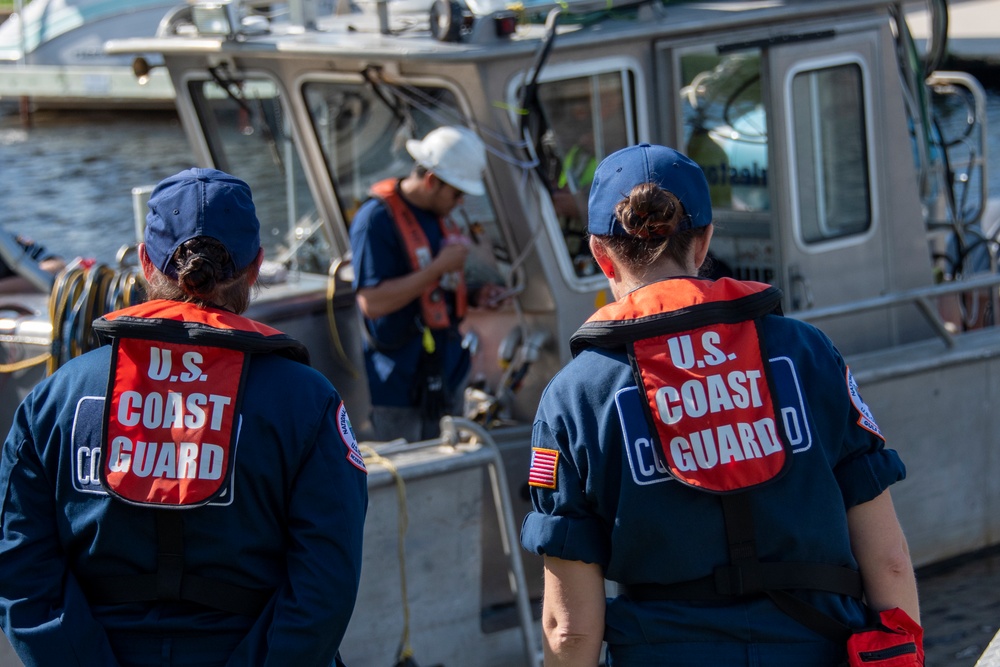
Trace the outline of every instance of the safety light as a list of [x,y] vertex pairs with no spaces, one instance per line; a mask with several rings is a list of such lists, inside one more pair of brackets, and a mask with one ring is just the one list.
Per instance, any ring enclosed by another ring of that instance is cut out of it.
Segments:
[[149,82],[150,74],[152,67],[146,59],[142,56],[138,56],[133,60],[132,67],[133,73],[137,79],[137,83],[141,86],[145,85]]
[[212,35],[221,36],[234,40],[236,31],[240,24],[237,14],[237,3],[232,0],[188,0],[191,7],[192,20],[197,30],[200,35]]
[[513,12],[504,11],[494,13],[494,23],[497,37],[506,37],[513,34],[516,30],[517,24],[517,15]]

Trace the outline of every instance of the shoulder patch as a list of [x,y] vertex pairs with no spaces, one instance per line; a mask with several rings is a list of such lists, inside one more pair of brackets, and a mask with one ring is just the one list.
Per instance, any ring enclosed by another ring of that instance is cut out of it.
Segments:
[[851,401],[854,407],[859,412],[859,417],[857,422],[859,426],[869,431],[880,438],[884,441],[885,439],[878,426],[869,408],[861,397],[858,389],[858,385],[849,368],[847,368],[846,375],[846,381]]
[[557,472],[557,467],[560,451],[551,449],[533,447],[528,480],[530,486],[552,489],[556,488]]
[[346,459],[354,466],[367,474],[367,470],[349,418],[345,404],[342,400],[338,407],[336,416],[338,431],[347,450]]

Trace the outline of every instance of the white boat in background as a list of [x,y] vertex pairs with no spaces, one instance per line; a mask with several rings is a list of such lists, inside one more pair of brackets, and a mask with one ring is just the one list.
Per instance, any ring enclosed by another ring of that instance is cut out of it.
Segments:
[[[113,39],[154,36],[161,21],[171,8],[178,4],[178,0],[30,0],[0,25],[0,99],[30,98],[36,106],[97,106],[102,107],[138,105],[172,107],[174,94],[171,82],[161,69],[142,81],[138,80],[132,68],[133,57],[105,53],[104,42]],[[153,65],[162,62],[151,56]]]

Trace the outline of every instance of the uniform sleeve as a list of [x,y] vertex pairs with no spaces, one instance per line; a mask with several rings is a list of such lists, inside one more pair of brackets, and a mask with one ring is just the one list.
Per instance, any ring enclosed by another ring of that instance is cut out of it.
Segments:
[[[598,564],[606,570],[610,555],[610,547],[603,522],[588,500],[587,487],[588,461],[580,448],[585,443],[573,443],[574,438],[566,428],[555,428],[545,421],[546,405],[553,400],[553,393],[547,392],[543,397],[532,433],[532,463],[529,475],[530,492],[533,509],[524,519],[521,531],[521,545],[529,552],[564,559]],[[554,454],[556,458],[553,479],[546,479],[548,462]],[[543,484],[551,481],[553,488],[548,488]]]
[[31,436],[31,399],[30,395],[16,413],[14,423],[3,447],[0,463],[0,573],[0,621],[12,646],[27,667],[93,665],[113,666],[118,664],[103,628],[95,619],[59,545],[56,523],[55,493]]
[[351,227],[350,234],[352,253],[352,263],[355,271],[354,288],[374,287],[384,280],[409,273],[409,262],[402,248],[393,222],[384,204],[377,200],[369,200],[359,211]]
[[288,524],[289,546],[287,558],[287,579],[230,660],[228,665],[325,667],[332,664],[353,612],[360,582],[363,530],[368,501],[367,476],[340,399],[335,394],[319,423],[312,446],[295,478],[291,482]]
[[905,478],[905,468],[896,451],[885,447],[885,438],[878,426],[872,413],[862,398],[858,386],[845,362],[839,358],[846,397],[846,417],[847,425],[842,457],[835,466],[834,472],[843,496],[845,507],[849,508],[872,500],[880,495],[891,485]]

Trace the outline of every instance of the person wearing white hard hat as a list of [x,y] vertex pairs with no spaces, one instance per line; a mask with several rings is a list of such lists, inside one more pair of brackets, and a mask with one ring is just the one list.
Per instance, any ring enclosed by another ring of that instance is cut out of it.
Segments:
[[359,208],[350,229],[357,300],[367,328],[365,355],[372,407],[372,422],[376,438],[385,440],[399,438],[415,441],[438,436],[440,416],[452,413],[471,363],[458,327],[469,305],[495,305],[494,299],[503,289],[496,284],[470,289],[462,273],[469,251],[469,241],[448,217],[465,196],[483,196],[486,191],[482,176],[486,166],[486,147],[475,133],[463,127],[445,126],[431,131],[421,140],[407,140],[406,149],[415,162],[411,171],[405,178],[381,180],[371,188],[371,198]]

